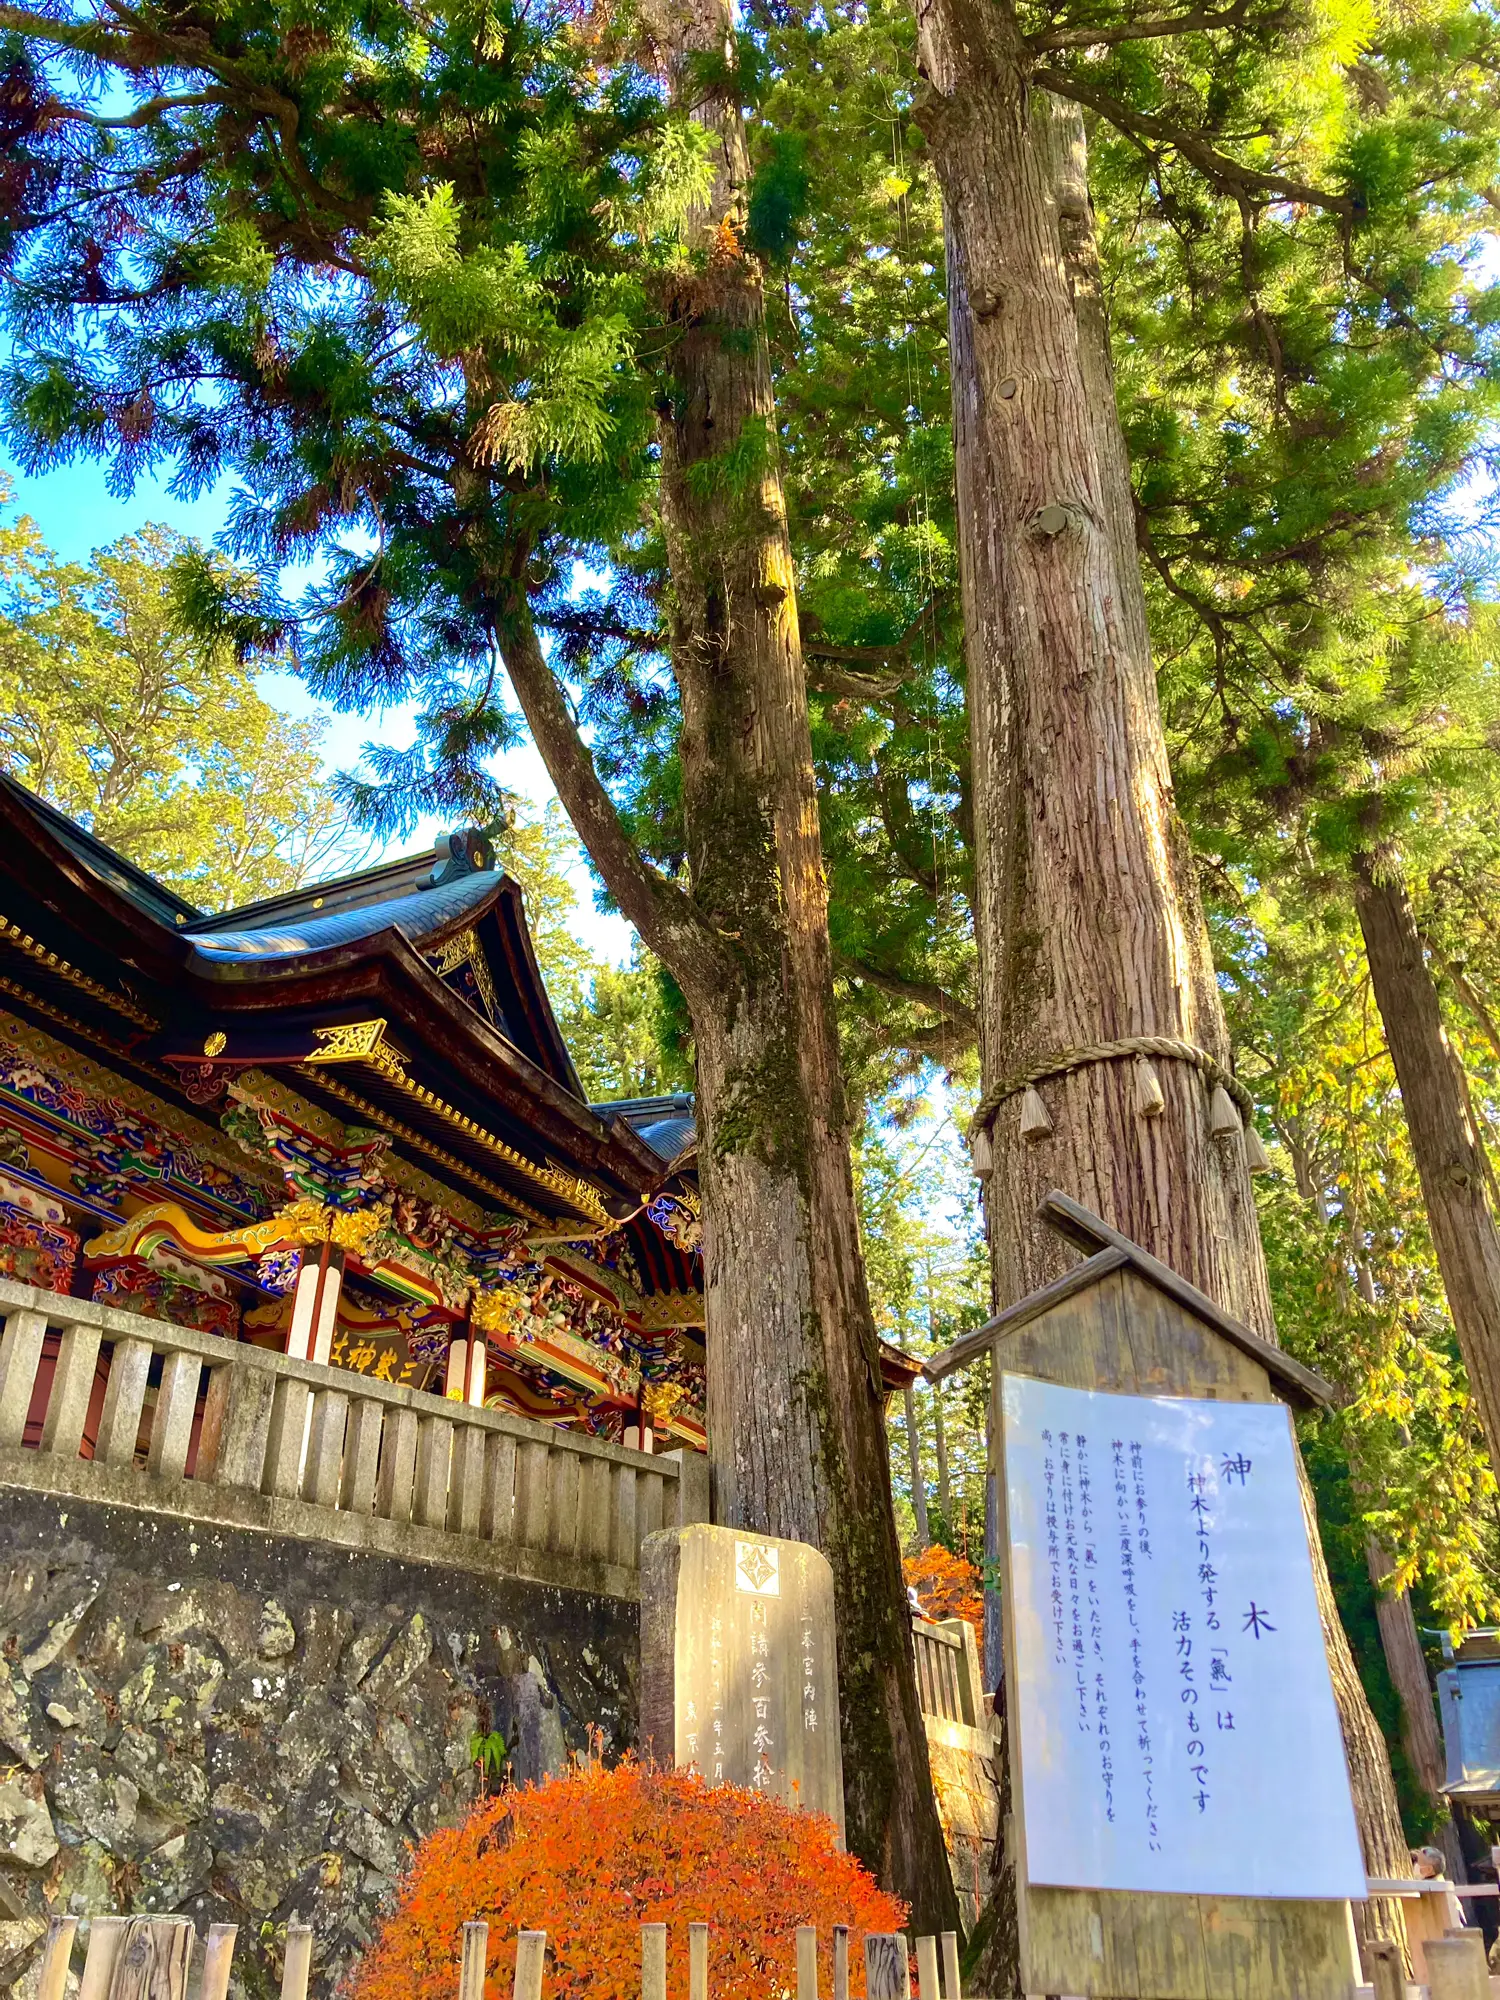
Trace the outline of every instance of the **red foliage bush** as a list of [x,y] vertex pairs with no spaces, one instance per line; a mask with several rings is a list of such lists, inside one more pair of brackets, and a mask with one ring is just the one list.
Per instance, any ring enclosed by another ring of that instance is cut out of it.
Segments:
[[902,1562],[905,1582],[915,1589],[925,1615],[934,1622],[961,1617],[971,1625],[982,1640],[983,1630],[983,1603],[980,1573],[976,1566],[939,1545],[933,1545]]
[[457,1988],[462,1923],[480,1917],[490,1924],[487,1995],[508,2000],[519,1929],[547,1931],[546,2000],[639,2000],[641,1923],[668,1924],[668,2000],[687,2000],[689,1922],[708,1922],[710,1990],[716,2000],[763,2000],[777,1991],[795,1991],[795,1930],[806,1923],[819,1930],[820,1985],[832,1991],[832,1926],[851,1926],[850,1993],[864,1994],[862,1934],[903,1930],[907,1913],[852,1857],[837,1850],[832,1823],[742,1788],[706,1786],[695,1773],[658,1770],[629,1760],[610,1770],[591,1762],[536,1787],[506,1791],[479,1807],[457,1828],[437,1830],[416,1848],[393,1911],[352,1980],[352,2000],[451,2000]]

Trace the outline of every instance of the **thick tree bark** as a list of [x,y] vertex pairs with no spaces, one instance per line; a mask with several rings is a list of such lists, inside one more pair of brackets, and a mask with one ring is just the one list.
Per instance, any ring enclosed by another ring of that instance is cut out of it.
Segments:
[[758,266],[742,250],[747,168],[728,0],[655,0],[644,12],[672,90],[712,134],[716,170],[711,202],[689,229],[699,265],[671,276],[665,310],[674,338],[661,414],[661,508],[669,561],[671,657],[681,703],[681,758],[690,883],[688,895],[641,868],[574,730],[552,711],[562,698],[521,636],[511,676],[562,799],[622,906],[682,985],[694,1023],[708,1330],[708,1422],[716,1520],[809,1542],[828,1554],[835,1575],[848,1845],[907,1901],[924,1931],[956,1927],[957,1906],[933,1795],[893,1510],[878,1344],[862,1266],[837,1037],[814,768]]
[[1489,1200],[1484,1156],[1470,1113],[1466,1088],[1443,1024],[1437,989],[1428,966],[1396,855],[1385,851],[1360,853],[1355,862],[1355,897],[1375,997],[1395,1070],[1438,1263],[1469,1385],[1493,1460],[1500,1464],[1500,1236]]
[[[946,200],[962,584],[969,652],[981,1065],[985,1090],[1066,1049],[1146,1034],[1181,1038],[1227,1066],[1230,1051],[1189,849],[1174,808],[1131,523],[1128,464],[1116,414],[1077,117],[1028,89],[1024,49],[1009,9],[961,0],[917,0],[921,63],[932,92],[921,114]],[[1054,1129],[1037,1141],[1021,1138],[1019,1094],[1002,1103],[992,1125],[994,1168],[986,1205],[998,1306],[1059,1275],[1073,1254],[1036,1219],[1048,1188],[1064,1187],[1262,1333],[1274,1338],[1269,1289],[1241,1136],[1212,1136],[1209,1093],[1198,1070],[1181,1060],[1155,1064],[1165,1109],[1143,1116],[1133,1060],[1097,1061],[1043,1087]],[[1311,1537],[1332,1671],[1371,1873],[1406,1865],[1388,1759],[1355,1670],[1314,1533]],[[1014,1942],[1001,1910],[979,1982],[998,1995],[1014,1975]]]

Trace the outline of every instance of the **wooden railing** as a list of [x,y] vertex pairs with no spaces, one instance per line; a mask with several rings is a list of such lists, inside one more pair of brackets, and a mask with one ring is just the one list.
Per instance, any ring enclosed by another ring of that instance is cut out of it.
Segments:
[[914,1615],[912,1623],[920,1706],[925,1715],[973,1728],[979,1725],[983,1693],[977,1690],[977,1652],[962,1619],[934,1622]]
[[433,1559],[439,1535],[492,1569],[515,1566],[520,1573],[632,1593],[643,1536],[658,1528],[708,1518],[707,1464],[700,1454],[643,1455],[570,1431],[285,1357],[252,1346],[0,1280],[0,1480],[45,1486],[137,1504],[226,1519]]

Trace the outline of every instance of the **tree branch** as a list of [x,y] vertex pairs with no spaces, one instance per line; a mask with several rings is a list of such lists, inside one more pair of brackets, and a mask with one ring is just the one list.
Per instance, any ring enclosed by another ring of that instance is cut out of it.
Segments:
[[835,667],[812,668],[811,661],[837,657],[809,642],[804,647],[804,663],[807,685],[815,692],[854,700],[877,706],[892,703],[904,685],[905,676],[898,674],[886,679],[838,671]]
[[623,913],[690,996],[722,982],[727,972],[726,954],[686,893],[648,864],[624,828],[543,651],[522,583],[515,583],[494,617],[495,640],[522,712],[551,779],[577,833]]
[[1025,37],[1027,47],[1037,51],[1082,47],[1111,46],[1134,40],[1166,38],[1181,34],[1243,25],[1245,10],[1242,0],[1222,9],[1195,9],[1179,15],[1123,23],[1113,27],[1058,27]]
[[865,961],[840,953],[835,956],[835,970],[843,976],[860,980],[896,998],[903,999],[936,1013],[946,1022],[964,1031],[967,1040],[977,1039],[977,1018],[970,1007],[936,983],[910,980],[871,965]]
[[139,129],[149,125],[164,112],[186,108],[195,108],[213,104],[225,105],[232,102],[231,94],[223,90],[213,90],[175,97],[159,95],[145,102],[130,114],[118,117],[103,117],[73,105],[58,104],[48,107],[54,119],[85,123],[96,129],[105,130]]
[[1353,198],[1243,165],[1211,145],[1202,133],[1169,120],[1129,109],[1107,93],[1093,88],[1067,72],[1042,65],[1031,72],[1030,81],[1034,85],[1092,109],[1127,136],[1169,145],[1203,173],[1222,193],[1234,197],[1256,194],[1316,207],[1349,222],[1356,216]]

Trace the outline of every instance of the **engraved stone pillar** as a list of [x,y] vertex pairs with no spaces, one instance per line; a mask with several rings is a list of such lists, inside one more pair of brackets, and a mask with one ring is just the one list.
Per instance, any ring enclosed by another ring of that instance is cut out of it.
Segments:
[[642,1743],[660,1762],[698,1768],[709,1783],[728,1782],[754,1787],[802,1808],[827,1813],[843,1834],[844,1818],[832,1570],[823,1554],[805,1544],[699,1523],[652,1533],[641,1544]]

